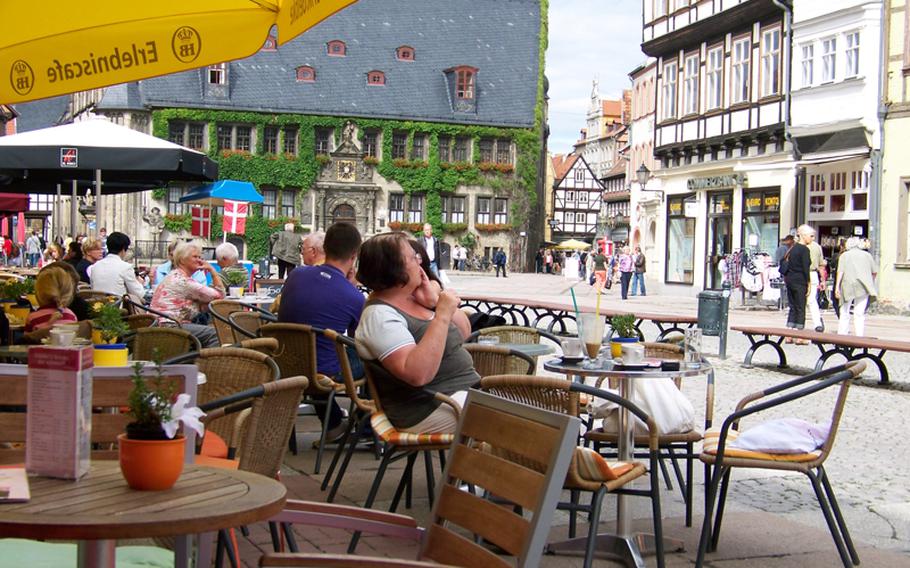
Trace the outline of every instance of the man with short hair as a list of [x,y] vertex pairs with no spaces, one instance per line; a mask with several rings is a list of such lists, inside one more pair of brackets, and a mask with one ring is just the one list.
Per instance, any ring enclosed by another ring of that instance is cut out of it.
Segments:
[[[355,271],[355,263],[362,240],[357,228],[347,223],[335,223],[326,231],[324,239],[324,263],[320,265],[301,266],[292,271],[284,284],[278,318],[281,322],[306,324],[325,329],[332,329],[339,333],[353,334],[356,329],[365,303],[363,295],[352,283]],[[334,344],[326,338],[317,335],[317,371],[339,382],[343,380]],[[338,405],[334,404],[328,410],[328,424],[327,441],[334,441],[344,434],[348,426]],[[356,355],[352,360],[352,371],[357,379],[363,372]],[[316,409],[321,420],[326,420],[324,407],[318,405]]]
[[807,303],[815,331],[822,333],[825,329],[818,302],[818,293],[826,284],[819,276],[827,264],[824,258],[822,248],[816,241],[816,232],[811,226],[804,224],[799,227],[797,232],[801,243],[808,247],[810,260],[809,275],[809,284],[807,294]]
[[26,252],[28,265],[32,267],[37,267],[41,252],[41,243],[36,230],[33,229],[26,241]]
[[142,304],[145,290],[136,277],[133,266],[124,260],[131,242],[128,236],[120,232],[112,232],[107,240],[108,255],[94,263],[89,272],[92,288],[101,291],[121,297],[127,293],[134,302]]
[[300,265],[301,249],[301,240],[300,235],[295,232],[295,227],[294,223],[290,222],[285,224],[283,231],[273,233],[270,237],[271,254],[277,259],[278,267],[278,278],[282,279],[295,268]]
[[438,239],[433,236],[433,229],[431,223],[425,223],[423,227],[423,236],[420,240],[421,244],[423,244],[429,258],[431,271],[439,278],[439,261],[441,257],[441,247]]
[[804,330],[807,289],[809,282],[810,254],[808,248],[803,244],[795,241],[792,235],[788,235],[781,241],[789,247],[781,262],[779,269],[784,278],[787,289],[789,312],[786,327],[793,329]]
[[327,233],[321,231],[317,231],[307,235],[303,240],[302,247],[302,255],[304,265],[311,266],[315,266],[320,265],[326,262],[326,254],[324,248],[324,241]]

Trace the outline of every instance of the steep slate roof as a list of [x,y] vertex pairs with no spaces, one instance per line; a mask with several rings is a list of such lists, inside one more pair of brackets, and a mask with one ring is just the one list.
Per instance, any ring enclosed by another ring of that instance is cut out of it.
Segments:
[[[204,69],[145,80],[141,86],[142,101],[151,107],[185,107],[390,118],[523,127],[533,127],[539,68],[540,0],[360,0],[275,51],[265,51],[229,65],[229,98],[205,97]],[[453,112],[443,70],[460,65],[476,66],[476,113]],[[314,83],[296,82],[295,68],[302,65],[313,66],[317,77]],[[337,39],[347,43],[346,57],[329,57],[326,52],[326,42]],[[386,86],[367,86],[366,75],[371,70],[385,71]],[[397,61],[395,49],[405,44],[415,49],[415,61]]]
[[31,102],[13,105],[19,116],[16,121],[16,129],[17,133],[32,131],[61,124],[69,108],[70,96],[64,95]]
[[96,104],[96,108],[100,110],[112,110],[143,109],[143,104],[141,93],[141,85],[135,82],[118,85],[104,89],[102,99]]

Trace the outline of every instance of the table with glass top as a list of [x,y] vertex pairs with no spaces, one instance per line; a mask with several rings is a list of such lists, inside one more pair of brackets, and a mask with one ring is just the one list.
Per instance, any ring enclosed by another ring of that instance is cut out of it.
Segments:
[[[544,362],[544,370],[567,375],[577,381],[585,377],[617,379],[620,397],[629,400],[636,380],[647,379],[690,377],[713,374],[713,366],[706,361],[688,364],[680,361],[680,370],[663,370],[659,367],[627,368],[608,359],[597,359],[598,364],[592,368],[585,363],[569,363],[557,358]],[[598,534],[595,550],[610,556],[623,558],[627,565],[644,568],[643,552],[653,550],[653,535],[645,533],[633,533],[632,528],[632,516],[624,495],[617,493],[616,534]],[[619,407],[618,461],[628,462],[633,460],[634,444],[634,432],[633,421],[627,408]],[[587,537],[580,537],[548,545],[548,551],[554,553],[584,553]],[[684,550],[681,540],[664,538],[664,551]]]

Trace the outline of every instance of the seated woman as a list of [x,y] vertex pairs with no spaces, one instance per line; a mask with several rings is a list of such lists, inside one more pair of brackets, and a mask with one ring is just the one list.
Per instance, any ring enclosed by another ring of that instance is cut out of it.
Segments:
[[[198,338],[204,347],[219,347],[217,335],[213,327],[192,323],[199,314],[205,311],[208,303],[215,300],[224,298],[224,287],[220,278],[214,274],[214,268],[203,260],[201,248],[194,243],[182,243],[176,247],[173,253],[173,261],[174,267],[156,289],[150,307],[181,323],[182,328],[188,331]],[[211,271],[213,276],[213,285],[208,286],[195,281],[192,276],[198,270]],[[160,318],[159,325],[170,325],[170,320]]]
[[466,316],[458,309],[460,299],[450,291],[437,289],[421,266],[422,255],[413,248],[405,233],[389,233],[376,236],[366,241],[360,250],[357,280],[373,290],[362,313],[356,336],[358,352],[362,359],[373,362],[374,380],[384,409],[392,424],[401,430],[420,433],[453,432],[457,421],[453,409],[435,399],[436,392],[451,396],[462,403],[469,388],[481,379],[473,367],[473,360],[462,344],[468,333],[469,327]]
[[50,265],[40,271],[36,279],[35,288],[39,309],[28,315],[24,331],[28,333],[38,330],[49,328],[56,323],[77,322],[77,317],[68,307],[73,299],[75,291],[75,286],[70,274],[59,266]]

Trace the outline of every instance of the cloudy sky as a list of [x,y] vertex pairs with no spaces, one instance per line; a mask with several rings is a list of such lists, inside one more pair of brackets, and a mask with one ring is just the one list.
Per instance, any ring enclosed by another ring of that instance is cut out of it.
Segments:
[[572,150],[572,144],[578,139],[579,131],[584,126],[593,80],[598,79],[601,96],[618,99],[622,89],[632,86],[627,74],[646,59],[640,50],[641,36],[641,0],[549,0],[549,42],[546,57],[546,73],[549,80],[549,119],[551,131],[549,148],[552,153],[566,153]]

